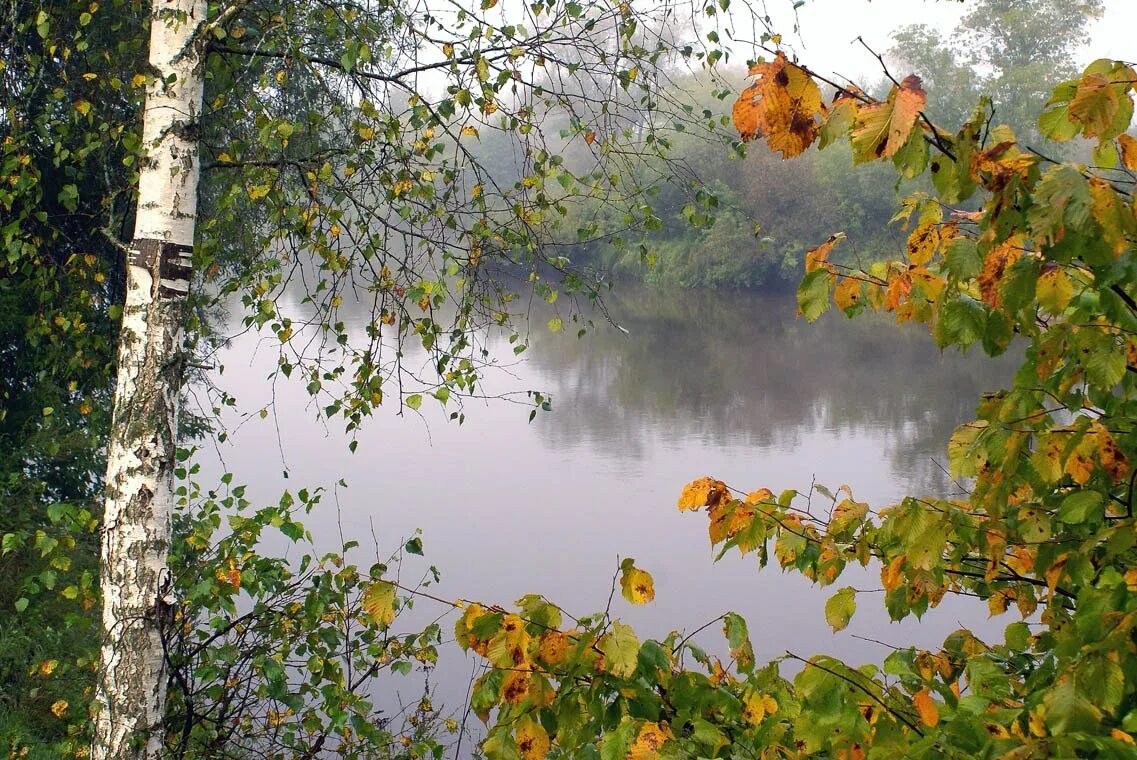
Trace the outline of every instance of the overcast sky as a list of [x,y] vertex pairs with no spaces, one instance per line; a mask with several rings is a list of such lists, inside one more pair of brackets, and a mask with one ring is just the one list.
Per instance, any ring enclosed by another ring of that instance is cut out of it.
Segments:
[[[802,60],[821,73],[839,72],[853,78],[872,79],[880,72],[876,62],[854,41],[859,34],[875,49],[883,52],[889,48],[891,32],[907,24],[924,23],[947,34],[974,3],[949,0],[809,0],[798,11],[801,28],[800,41],[788,35],[793,25],[792,14],[786,9],[793,4],[785,0],[767,0],[766,4],[778,30],[785,30],[787,44],[792,43]],[[1134,61],[1137,57],[1137,45],[1133,37],[1137,24],[1137,0],[1107,0],[1105,17],[1093,26],[1082,57],[1082,64],[1103,57]]]

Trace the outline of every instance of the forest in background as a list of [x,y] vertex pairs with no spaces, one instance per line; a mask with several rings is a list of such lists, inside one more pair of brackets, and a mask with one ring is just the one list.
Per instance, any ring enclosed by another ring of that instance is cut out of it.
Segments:
[[[629,279],[665,286],[789,289],[802,277],[804,254],[831,233],[844,232],[848,241],[836,255],[840,260],[869,262],[891,256],[903,246],[905,236],[892,222],[899,199],[915,191],[932,189],[930,181],[909,180],[876,163],[855,163],[851,148],[839,142],[822,153],[809,152],[788,160],[769,150],[730,151],[701,135],[681,132],[671,137],[670,159],[680,158],[689,168],[691,188],[680,187],[649,160],[638,168],[653,215],[647,224],[600,201],[576,200],[551,235],[574,265],[591,269],[607,279]],[[1010,125],[1024,142],[1053,157],[1089,160],[1089,143],[1055,143],[1040,133],[1036,124],[1055,84],[1074,76],[1078,68],[1074,61],[1087,42],[1085,34],[1101,7],[1094,3],[1023,9],[1012,3],[986,2],[966,14],[952,34],[943,36],[921,24],[896,29],[883,62],[896,71],[917,73],[933,96],[928,114],[939,123],[962,123],[985,93],[994,103],[993,121]],[[746,86],[740,75],[725,87],[693,77],[676,81],[672,96],[686,103],[716,128],[728,123],[733,94]],[[520,181],[508,168],[517,166],[517,157],[503,134],[487,135],[480,148],[488,166],[500,167],[503,182]],[[567,165],[586,166],[590,156],[576,144],[565,143]],[[883,73],[870,90],[875,96],[886,92],[889,84]],[[870,53],[851,40],[852,54]]]

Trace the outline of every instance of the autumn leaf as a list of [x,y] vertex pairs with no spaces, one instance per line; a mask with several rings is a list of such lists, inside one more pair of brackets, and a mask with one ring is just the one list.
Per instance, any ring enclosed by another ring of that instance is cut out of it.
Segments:
[[568,636],[560,631],[548,631],[540,636],[538,640],[537,656],[545,665],[555,666],[561,663],[568,651],[570,644]]
[[862,162],[894,156],[907,141],[919,115],[926,103],[926,94],[923,89],[919,77],[910,75],[891,91],[886,102],[860,107],[855,118],[851,140],[856,162]]
[[530,687],[531,673],[528,669],[514,669],[507,672],[501,688],[502,700],[509,704],[518,705],[528,695]]
[[842,240],[846,237],[845,233],[836,233],[821,244],[807,251],[805,258],[805,271],[809,273],[821,268],[825,268],[829,271],[833,271],[832,265],[828,264],[828,257],[834,247]]
[[661,757],[660,750],[671,736],[670,731],[655,722],[647,721],[640,729],[626,756],[626,760],[656,760]]
[[709,506],[714,506],[720,503],[731,499],[731,493],[726,484],[710,477],[704,477],[690,483],[683,488],[678,503],[678,511],[695,510]]
[[65,717],[69,708],[69,703],[65,700],[58,700],[50,706],[51,711],[56,717],[61,719]]
[[746,696],[743,703],[742,715],[747,722],[755,726],[759,725],[767,715],[771,715],[777,711],[778,705],[774,698],[760,691],[753,691]]
[[929,727],[935,727],[939,721],[939,714],[937,706],[928,689],[923,689],[913,694],[913,703],[923,724]]
[[548,734],[540,722],[528,716],[523,716],[518,722],[514,737],[522,760],[543,760],[549,751],[551,744]]
[[862,294],[862,282],[854,278],[842,278],[835,287],[833,296],[835,304],[841,309],[846,312],[854,307],[861,302]]
[[943,225],[933,221],[918,225],[909,236],[907,243],[908,256],[910,263],[920,266],[927,264],[942,247],[950,243],[958,234],[958,224],[952,223]]
[[1132,171],[1137,171],[1137,139],[1127,134],[1122,134],[1118,137],[1118,141],[1120,148],[1120,155],[1122,162],[1126,168]]
[[396,588],[393,584],[386,581],[379,580],[372,583],[364,592],[361,602],[362,609],[375,624],[386,627],[391,625],[395,618]]
[[755,64],[749,73],[759,79],[742,93],[733,108],[733,118],[735,126],[744,142],[764,136],[770,149],[781,152],[784,159],[799,155],[812,144],[817,135],[819,126],[817,118],[822,112],[821,92],[815,81],[801,68],[788,61],[784,53],[778,52],[772,62]]
[[634,560],[627,558],[621,562],[621,576],[620,580],[622,594],[626,600],[633,604],[639,605],[649,603],[654,599],[655,594],[652,576],[647,572],[634,566]]
[[509,614],[504,616],[500,629],[489,641],[486,655],[492,664],[500,668],[515,668],[527,664],[529,659],[528,649],[531,637],[525,628],[523,620],[517,614]]
[[1036,295],[1040,305],[1050,314],[1057,315],[1063,312],[1069,304],[1073,295],[1073,285],[1071,279],[1061,267],[1054,265],[1044,268],[1037,282],[1036,289]]
[[995,247],[989,251],[984,259],[983,266],[978,278],[978,283],[983,300],[989,307],[994,308],[999,305],[999,289],[1007,269],[1021,256],[1022,252],[1013,241],[1008,241]]

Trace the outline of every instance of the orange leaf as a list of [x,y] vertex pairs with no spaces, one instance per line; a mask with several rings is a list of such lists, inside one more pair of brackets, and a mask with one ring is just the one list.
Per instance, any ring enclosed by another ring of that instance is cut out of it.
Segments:
[[978,280],[984,302],[990,307],[995,308],[999,305],[998,289],[1007,268],[1013,264],[1020,256],[1021,252],[1011,240],[994,247],[986,256]]
[[862,283],[858,280],[850,278],[844,278],[837,285],[834,291],[834,301],[838,307],[843,310],[847,310],[859,302],[861,298],[862,287]]
[[1133,170],[1137,170],[1137,139],[1127,134],[1123,134],[1118,137],[1120,148],[1121,159],[1126,168]]
[[743,92],[733,108],[734,124],[744,141],[765,136],[770,149],[781,152],[784,158],[796,157],[814,142],[819,126],[817,118],[822,112],[821,92],[815,81],[801,68],[789,62],[780,51],[772,62],[756,64],[749,73],[760,78]]
[[939,720],[939,715],[937,706],[928,689],[924,689],[913,695],[913,703],[916,708],[922,722],[927,726],[932,727],[936,726]]
[[814,271],[817,269],[824,267],[830,271],[833,271],[832,265],[828,264],[828,257],[835,245],[845,238],[845,233],[836,233],[828,238],[825,242],[807,251],[805,258],[805,269],[807,273]]

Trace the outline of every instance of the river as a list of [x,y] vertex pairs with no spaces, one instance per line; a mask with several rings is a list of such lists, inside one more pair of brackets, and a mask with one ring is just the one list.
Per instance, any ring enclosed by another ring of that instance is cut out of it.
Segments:
[[[511,364],[486,380],[493,392],[536,389],[552,396],[552,410],[528,422],[529,407],[498,401],[465,402],[465,424],[451,423],[430,397],[419,415],[380,414],[367,424],[352,455],[337,422],[321,424],[300,382],[266,384],[276,350],[250,333],[236,338],[218,359],[226,368],[219,381],[247,414],[275,401],[266,420],[253,415],[218,450],[198,453],[204,483],[229,468],[254,502],[276,500],[282,490],[323,485],[334,491],[308,522],[322,551],[336,548],[341,535],[363,541],[362,567],[375,560],[374,535],[384,556],[421,527],[426,561],[411,564],[413,575],[433,563],[442,575],[434,594],[508,605],[525,593],[540,592],[576,615],[604,609],[619,557],[630,557],[654,575],[657,597],[651,605],[633,609],[616,596],[615,615],[635,625],[641,636],[661,636],[671,629],[693,630],[728,609],[747,617],[759,659],[829,652],[856,662],[882,660],[888,651],[877,642],[934,646],[961,624],[993,634],[1009,621],[988,621],[985,604],[951,597],[921,622],[889,623],[879,593],[859,595],[859,611],[848,629],[835,636],[824,621],[823,605],[832,591],[733,553],[714,564],[704,514],[678,513],[675,502],[685,482],[710,474],[738,489],[808,489],[813,479],[834,489],[847,483],[859,499],[880,507],[908,493],[946,495],[956,488],[943,473],[946,441],[955,426],[970,419],[979,394],[1005,385],[1013,363],[937,351],[926,329],[873,317],[850,320],[832,313],[813,326],[795,317],[792,295],[618,288],[608,300],[612,317],[623,329],[600,323],[586,336],[547,333],[541,316],[523,361],[515,364],[504,341],[490,341]],[[451,647],[435,672],[436,701],[460,707],[473,662]],[[851,575],[858,588],[875,588],[880,580],[870,572]],[[419,621],[445,612],[426,601],[415,609]],[[416,685],[393,686],[411,701]]]

